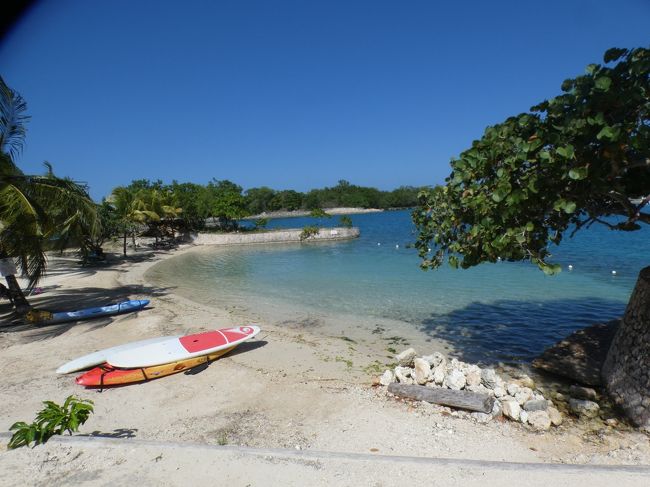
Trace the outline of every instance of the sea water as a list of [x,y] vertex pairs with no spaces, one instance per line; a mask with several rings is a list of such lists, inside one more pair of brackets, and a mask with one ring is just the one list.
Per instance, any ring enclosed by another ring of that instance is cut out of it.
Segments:
[[[467,360],[485,362],[507,362],[530,361],[546,347],[577,329],[593,323],[606,321],[622,315],[640,269],[649,264],[650,231],[619,232],[597,225],[582,231],[553,249],[553,261],[564,268],[558,276],[546,276],[535,266],[527,262],[484,264],[468,270],[455,270],[446,265],[434,271],[421,271],[416,250],[408,246],[417,238],[408,210],[352,215],[353,224],[361,230],[361,238],[340,242],[241,246],[225,248],[206,248],[164,261],[151,270],[153,280],[176,286],[195,299],[223,306],[237,306],[263,313],[265,308],[286,309],[299,308],[333,316],[338,314],[368,319],[389,319],[414,328],[432,338],[445,340]],[[270,220],[268,228],[300,228],[306,225],[338,226],[339,216],[328,219],[298,218]]]

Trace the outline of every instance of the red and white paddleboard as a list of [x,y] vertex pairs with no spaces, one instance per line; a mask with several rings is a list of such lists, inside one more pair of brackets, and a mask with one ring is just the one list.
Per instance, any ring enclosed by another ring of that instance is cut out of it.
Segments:
[[210,354],[226,348],[231,348],[257,335],[260,331],[259,327],[253,325],[221,329],[190,335],[178,337],[170,337],[166,340],[144,344],[141,346],[117,351],[106,356],[106,362],[114,367],[125,368],[134,368],[149,367],[188,359],[199,356]]

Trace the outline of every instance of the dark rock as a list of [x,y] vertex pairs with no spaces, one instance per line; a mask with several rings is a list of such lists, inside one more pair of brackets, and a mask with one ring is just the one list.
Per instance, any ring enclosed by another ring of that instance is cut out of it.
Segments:
[[607,323],[594,325],[575,332],[565,339],[546,350],[537,358],[532,363],[534,367],[575,381],[582,384],[598,387],[601,383],[601,370],[620,320],[614,320]]
[[572,385],[569,390],[571,396],[582,399],[586,399],[588,400],[595,401],[598,399],[598,395],[596,391],[591,388]]
[[523,406],[524,410],[529,412],[536,411],[543,411],[547,410],[548,406],[548,400],[530,400],[525,402]]

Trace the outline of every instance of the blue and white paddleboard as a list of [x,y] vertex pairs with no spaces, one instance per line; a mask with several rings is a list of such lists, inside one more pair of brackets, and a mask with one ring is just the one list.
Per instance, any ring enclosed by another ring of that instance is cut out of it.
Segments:
[[104,316],[114,315],[137,311],[142,309],[149,304],[150,300],[130,300],[111,305],[101,307],[89,308],[81,310],[68,312],[59,312],[53,313],[51,318],[40,323],[45,324],[59,323],[69,321],[84,320]]

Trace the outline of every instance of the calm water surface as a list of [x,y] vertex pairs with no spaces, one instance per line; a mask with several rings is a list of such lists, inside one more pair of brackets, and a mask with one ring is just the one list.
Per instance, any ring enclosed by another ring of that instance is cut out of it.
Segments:
[[[218,248],[187,253],[160,263],[148,275],[155,281],[181,287],[195,299],[224,306],[238,305],[263,311],[266,306],[298,307],[332,315],[341,314],[397,320],[437,338],[445,339],[462,352],[462,359],[485,362],[530,360],[545,347],[581,326],[617,317],[622,314],[640,269],[649,264],[650,232],[646,229],[631,233],[615,232],[595,226],[562,243],[554,252],[554,261],[563,265],[564,271],[555,277],[546,276],[533,265],[526,263],[485,264],[469,270],[454,270],[445,265],[437,271],[421,271],[415,250],[406,247],[415,240],[414,228],[407,210],[352,216],[353,223],[361,229],[361,238],[348,242]],[[338,216],[328,220],[301,218],[271,220],[268,228],[299,228],[307,224],[337,226]]]

